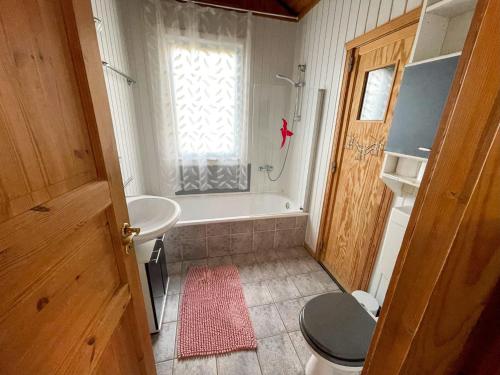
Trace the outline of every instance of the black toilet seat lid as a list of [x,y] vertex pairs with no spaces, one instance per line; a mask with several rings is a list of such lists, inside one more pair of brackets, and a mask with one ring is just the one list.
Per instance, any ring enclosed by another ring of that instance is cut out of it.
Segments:
[[317,297],[311,300],[304,306],[300,318],[301,329],[307,341],[324,356],[331,357],[326,359],[346,365],[357,366],[363,363],[366,356],[375,326],[375,321],[350,294],[342,293],[329,293]]

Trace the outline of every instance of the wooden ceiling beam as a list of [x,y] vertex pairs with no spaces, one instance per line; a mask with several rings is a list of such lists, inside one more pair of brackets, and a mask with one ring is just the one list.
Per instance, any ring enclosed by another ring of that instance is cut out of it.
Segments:
[[320,0],[310,0],[306,2],[304,3],[306,3],[304,7],[300,10],[299,15],[299,20],[303,18]]
[[276,0],[279,4],[291,14],[293,14],[296,16],[298,16],[299,12],[298,12],[291,6],[287,0]]

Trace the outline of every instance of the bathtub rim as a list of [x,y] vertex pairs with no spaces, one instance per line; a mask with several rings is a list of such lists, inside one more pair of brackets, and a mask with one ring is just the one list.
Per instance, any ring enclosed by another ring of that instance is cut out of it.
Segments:
[[309,216],[309,213],[305,212],[298,210],[300,211],[294,211],[279,213],[260,214],[228,217],[204,219],[178,221],[174,227],[180,227],[192,225],[202,225],[219,223],[232,222],[267,219],[278,218],[294,217],[301,216]]
[[[192,225],[203,225],[215,223],[232,222],[277,218],[282,218],[300,216],[309,216],[309,212],[304,212],[302,208],[298,208],[293,210],[282,212],[275,212],[262,214],[258,214],[235,216],[228,216],[204,219],[180,220],[173,227],[180,227]],[[176,201],[180,205],[182,210],[181,200],[188,199],[191,197],[195,199],[202,199],[205,197],[216,197],[220,198],[225,197],[232,197],[240,195],[252,196],[258,196],[262,194],[272,194],[277,195],[295,204],[292,200],[281,192],[251,192],[231,192],[200,194],[187,195],[169,196],[168,198]],[[175,200],[179,198],[179,201]]]

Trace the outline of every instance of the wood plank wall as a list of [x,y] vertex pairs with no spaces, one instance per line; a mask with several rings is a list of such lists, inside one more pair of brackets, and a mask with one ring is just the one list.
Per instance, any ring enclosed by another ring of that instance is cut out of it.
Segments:
[[313,180],[310,216],[305,241],[310,248],[315,249],[319,227],[332,141],[338,103],[345,53],[344,46],[346,42],[391,20],[421,5],[421,0],[322,0],[299,22],[295,49],[296,63],[307,63],[306,80],[302,115],[303,119],[295,131],[295,138],[291,151],[290,160],[284,185],[291,199],[301,203],[304,199],[307,177],[307,171],[318,88],[326,89],[325,105],[323,113],[315,172]]
[[[139,132],[134,103],[134,85],[129,86],[126,79],[105,68],[105,77],[118,151],[121,169],[124,183],[132,176],[133,180],[127,185],[125,191],[127,195],[133,195],[145,193],[141,160]],[[132,65],[129,59],[125,38],[125,31],[119,6],[120,0],[92,0],[92,7],[94,16],[102,20],[101,25],[101,30],[98,34],[99,45],[102,59],[122,71],[135,78],[131,69]]]

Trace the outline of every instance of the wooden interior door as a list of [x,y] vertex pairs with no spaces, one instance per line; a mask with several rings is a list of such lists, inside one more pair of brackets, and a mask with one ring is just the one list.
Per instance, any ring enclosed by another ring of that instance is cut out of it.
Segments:
[[470,27],[457,69],[440,122],[427,166],[404,238],[367,357],[364,364],[363,375],[379,375],[394,374],[417,375],[429,374],[436,375],[500,375],[500,87],[500,34],[499,30],[500,2],[496,0],[478,0]]
[[392,196],[390,191],[379,178],[383,157],[383,152],[404,67],[409,57],[417,25],[413,24],[348,52],[354,58],[346,94],[347,98],[339,135],[335,162],[337,167],[329,197],[324,201],[332,203],[328,209],[325,228],[323,232],[321,261],[346,290],[366,289],[378,248]]
[[126,254],[121,244],[120,228],[128,218],[90,2],[85,0],[6,0],[0,3],[0,189],[0,373],[5,375],[38,374],[155,374],[154,363],[134,253]]

